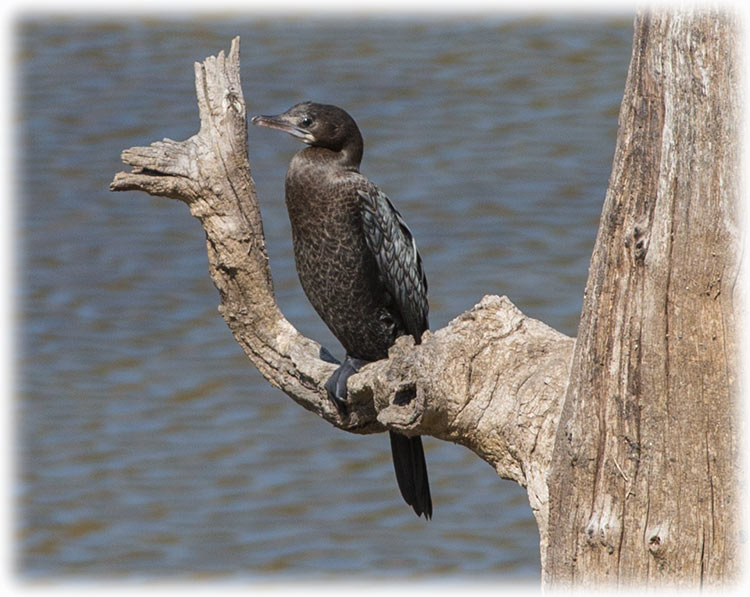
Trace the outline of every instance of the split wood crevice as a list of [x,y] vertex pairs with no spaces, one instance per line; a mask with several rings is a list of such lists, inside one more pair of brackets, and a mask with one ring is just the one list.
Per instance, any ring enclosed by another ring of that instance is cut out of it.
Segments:
[[[531,505],[543,535],[547,518],[547,474],[573,352],[574,340],[521,313],[506,297],[489,296],[439,330],[425,333],[421,346],[402,336],[390,350],[389,358],[369,365],[349,380],[350,407],[348,416],[342,419],[325,393],[324,384],[336,367],[323,347],[300,334],[281,313],[275,301],[259,209],[248,160],[246,111],[239,76],[239,38],[234,39],[227,57],[223,52],[194,65],[201,126],[197,134],[181,143],[166,139],[148,146],[126,149],[121,157],[133,170],[116,174],[110,189],[116,191],[138,190],[183,201],[205,229],[210,275],[221,296],[220,312],[243,350],[267,380],[302,406],[342,429],[354,433],[379,433],[391,428],[405,434],[428,435],[466,446],[490,464],[501,477],[514,480],[527,489]],[[397,393],[410,399],[393,402]]]

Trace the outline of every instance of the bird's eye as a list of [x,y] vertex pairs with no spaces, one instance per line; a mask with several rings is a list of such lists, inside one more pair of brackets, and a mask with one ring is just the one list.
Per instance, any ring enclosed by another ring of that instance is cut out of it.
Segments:
[[305,117],[301,122],[300,124],[305,127],[306,127],[310,126],[313,122],[312,118],[309,117]]

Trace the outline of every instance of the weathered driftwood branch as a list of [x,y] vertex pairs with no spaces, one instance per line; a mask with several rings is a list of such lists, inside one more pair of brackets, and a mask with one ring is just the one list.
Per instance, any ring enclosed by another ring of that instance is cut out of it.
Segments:
[[[210,274],[221,296],[220,312],[249,358],[268,380],[302,405],[341,429],[357,433],[375,433],[390,428],[409,434],[429,435],[466,446],[492,465],[500,476],[514,480],[526,488],[544,541],[547,517],[547,473],[575,341],[520,312],[508,299],[490,296],[440,330],[426,334],[421,345],[415,346],[410,338],[401,338],[392,349],[389,359],[369,365],[350,380],[350,414],[343,420],[327,397],[323,385],[335,367],[324,348],[302,335],[286,320],[276,305],[255,189],[248,162],[246,113],[239,75],[239,38],[234,38],[228,57],[222,53],[194,66],[201,125],[199,133],[183,142],[168,140],[126,150],[121,157],[133,170],[116,174],[111,190],[139,190],[184,201],[205,229]],[[415,398],[403,406],[392,403],[397,391],[407,388]]]

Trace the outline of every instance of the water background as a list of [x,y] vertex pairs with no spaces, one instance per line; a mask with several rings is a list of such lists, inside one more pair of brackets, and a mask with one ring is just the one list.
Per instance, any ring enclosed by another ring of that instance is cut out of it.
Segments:
[[[276,113],[305,98],[343,106],[357,119],[366,141],[362,171],[391,196],[415,233],[429,279],[432,328],[437,329],[488,294],[508,295],[522,311],[574,336],[588,265],[613,156],[617,115],[630,53],[632,17],[525,17],[499,14],[485,19],[382,18],[356,21],[237,17],[189,19],[25,17],[15,26],[15,144],[23,149],[15,163],[16,235],[14,428],[17,477],[13,486],[16,572],[26,579],[327,579],[336,577],[421,579],[445,576],[539,583],[538,533],[524,492],[461,446],[425,439],[435,512],[431,523],[416,518],[397,493],[386,435],[354,436],[334,429],[269,386],[246,359],[217,312],[218,296],[208,277],[203,231],[181,203],[137,193],[108,192],[122,149],[167,137],[184,140],[198,130],[192,63],[229,48],[231,37],[240,34],[243,87],[249,114]],[[286,135],[250,127],[251,166],[259,194],[278,302],[291,323],[338,354],[342,351],[309,306],[297,282],[283,197],[284,171],[298,144]]]

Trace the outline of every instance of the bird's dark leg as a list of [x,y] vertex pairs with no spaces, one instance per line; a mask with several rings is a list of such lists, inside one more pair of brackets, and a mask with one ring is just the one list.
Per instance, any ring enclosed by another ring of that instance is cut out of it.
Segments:
[[345,360],[331,376],[325,384],[328,395],[336,407],[339,413],[342,417],[347,415],[347,381],[350,376],[358,372],[361,367],[371,362],[353,357],[347,354]]

